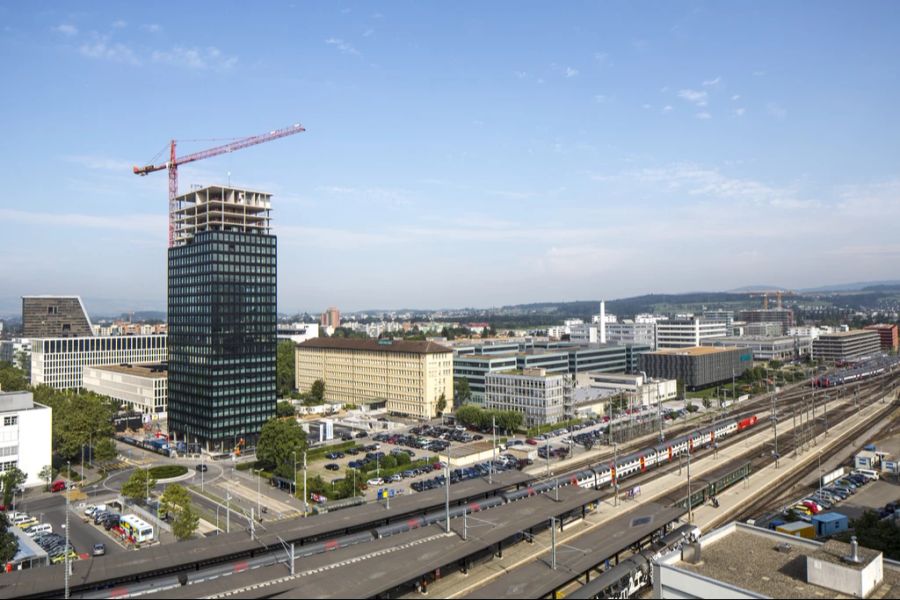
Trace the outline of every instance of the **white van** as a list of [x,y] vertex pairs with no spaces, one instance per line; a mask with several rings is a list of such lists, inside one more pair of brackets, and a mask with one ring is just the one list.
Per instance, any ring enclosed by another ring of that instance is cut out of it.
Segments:
[[857,469],[852,472],[855,474],[861,475],[865,477],[870,480],[879,480],[880,476],[878,472],[873,470],[867,469]]
[[40,533],[52,533],[53,529],[51,524],[46,523],[41,524],[33,525],[25,529],[25,533],[30,537],[34,537],[36,535]]
[[32,520],[36,522],[37,520],[24,513],[16,513],[10,520],[11,525],[20,526],[23,524]]

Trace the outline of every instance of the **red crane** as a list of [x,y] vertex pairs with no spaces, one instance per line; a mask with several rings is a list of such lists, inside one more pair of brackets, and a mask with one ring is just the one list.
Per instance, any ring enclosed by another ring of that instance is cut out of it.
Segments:
[[169,205],[168,228],[168,248],[173,247],[174,227],[174,215],[176,208],[176,198],[178,194],[177,175],[178,166],[184,164],[230,152],[283,137],[306,131],[302,125],[296,124],[289,127],[254,136],[236,140],[223,145],[180,157],[176,157],[176,140],[171,140],[170,147],[170,158],[168,162],[156,165],[148,165],[143,167],[133,166],[133,172],[138,175],[144,176],[150,173],[162,170],[167,168],[169,176]]

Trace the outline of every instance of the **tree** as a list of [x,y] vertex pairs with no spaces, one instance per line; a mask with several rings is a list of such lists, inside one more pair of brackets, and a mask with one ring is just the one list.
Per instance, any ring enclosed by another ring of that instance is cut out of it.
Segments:
[[161,498],[161,508],[167,514],[171,512],[176,512],[184,509],[190,505],[191,500],[189,491],[184,486],[177,484],[172,484],[167,486]]
[[115,409],[109,399],[94,393],[85,391],[65,392],[42,385],[32,389],[35,402],[49,406],[52,410],[52,441],[55,455],[62,461],[80,461],[82,447],[93,443],[96,451],[102,440],[111,438],[114,433],[112,418]]
[[24,370],[17,367],[9,362],[4,361],[0,363],[0,388],[4,391],[22,391],[27,389],[28,385],[28,378]]
[[319,379],[314,381],[311,387],[310,394],[313,401],[318,404],[322,404],[324,402],[325,392],[325,384],[323,380]]
[[94,460],[101,461],[110,461],[116,458],[118,453],[116,445],[112,438],[103,438],[94,444],[93,451]]
[[193,536],[199,525],[199,516],[193,506],[188,502],[187,506],[183,506],[177,515],[172,525],[172,530],[177,539],[181,541],[188,539]]
[[0,482],[3,488],[3,505],[10,506],[12,502],[14,492],[26,481],[27,475],[16,467],[12,467],[0,476]]
[[276,416],[280,418],[295,416],[295,411],[294,407],[292,403],[288,401],[279,401],[276,406]]
[[257,459],[269,468],[277,475],[290,479],[294,478],[293,465],[295,451],[298,458],[307,447],[306,434],[294,418],[288,420],[273,418],[263,425],[256,451]]
[[458,422],[464,426],[476,426],[480,425],[481,414],[482,412],[479,407],[472,405],[464,405],[457,409],[455,414],[457,422]]
[[9,522],[5,512],[0,512],[0,563],[7,563],[15,556],[18,551],[18,539],[14,534],[9,531]]
[[436,405],[436,409],[438,414],[442,414],[446,408],[447,404],[447,401],[444,393],[442,392],[438,400]]
[[294,388],[295,384],[295,344],[289,340],[285,340],[278,343],[276,361],[276,386],[278,397],[283,398],[288,397]]
[[121,491],[124,496],[135,502],[143,501],[148,495],[148,491],[154,487],[157,482],[147,469],[136,469],[122,486]]
[[49,491],[50,486],[53,475],[53,469],[51,465],[45,465],[41,470],[38,475],[39,479],[46,481],[45,491]]
[[466,378],[454,379],[454,399],[456,407],[460,407],[471,401],[471,390],[469,382]]

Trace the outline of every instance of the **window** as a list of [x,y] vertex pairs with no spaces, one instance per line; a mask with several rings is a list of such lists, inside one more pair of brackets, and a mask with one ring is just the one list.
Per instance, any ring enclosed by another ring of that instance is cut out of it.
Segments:
[[4,417],[4,426],[12,426],[17,425],[17,415],[13,415],[15,416],[8,416]]

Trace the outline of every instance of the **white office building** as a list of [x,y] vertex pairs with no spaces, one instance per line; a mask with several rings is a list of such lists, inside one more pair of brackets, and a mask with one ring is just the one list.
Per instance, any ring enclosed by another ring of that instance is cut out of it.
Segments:
[[579,386],[587,386],[593,389],[605,391],[610,394],[626,393],[635,400],[635,406],[655,406],[661,402],[676,399],[677,395],[677,379],[658,379],[646,378],[641,374],[604,373],[598,372],[588,372],[577,375]]
[[156,335],[140,336],[127,336],[63,338],[51,338],[33,339],[31,362],[31,385],[43,384],[58,389],[75,389],[84,387],[83,376],[85,366],[101,366],[142,363],[158,363],[167,360],[166,335]]
[[52,444],[51,440],[52,424],[52,409],[48,407],[34,402],[32,392],[0,392],[0,474],[16,466],[26,475],[25,487],[36,487],[47,483],[38,476],[42,469],[51,464]]
[[125,405],[128,409],[145,414],[158,419],[166,417],[167,405],[167,369],[165,364],[127,364],[103,366],[84,366],[83,387],[88,390],[112,398]]
[[515,411],[523,414],[525,427],[529,427],[560,422],[564,417],[566,393],[570,389],[569,380],[570,376],[566,374],[548,374],[545,369],[524,369],[526,370],[501,373],[486,373],[485,378],[485,408],[493,410]]
[[656,322],[637,322],[630,320],[617,323],[606,323],[606,333],[608,342],[614,344],[626,344],[647,346],[654,350],[656,349]]
[[699,347],[705,340],[727,336],[729,331],[724,321],[709,321],[697,317],[681,318],[656,323],[656,349]]
[[319,337],[319,324],[315,323],[298,323],[278,324],[277,329],[277,338],[280,340],[292,340],[295,344],[299,344],[310,339]]

